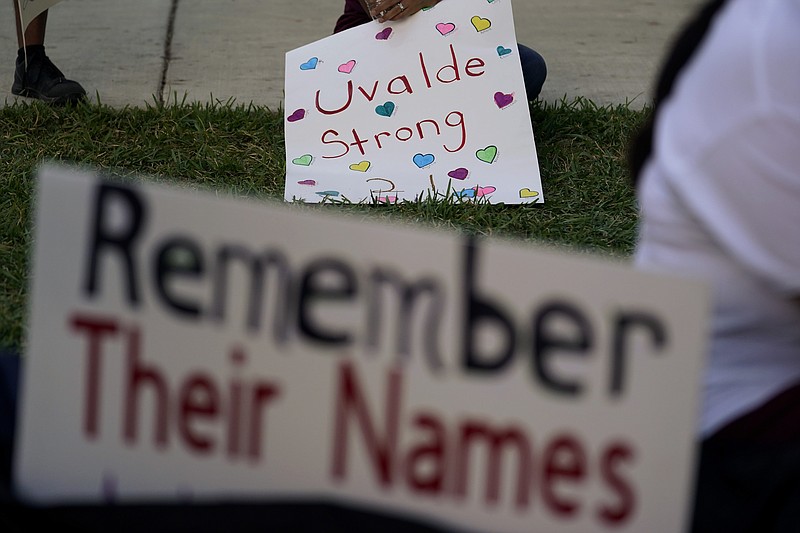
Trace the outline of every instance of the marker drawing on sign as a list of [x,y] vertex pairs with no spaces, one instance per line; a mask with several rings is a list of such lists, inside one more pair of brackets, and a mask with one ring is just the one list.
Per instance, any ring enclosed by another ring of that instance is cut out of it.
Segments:
[[354,60],[350,60],[338,66],[338,71],[342,73],[349,74],[352,72],[356,65],[356,61]]
[[300,70],[304,71],[317,69],[316,68],[319,61],[318,57],[311,57],[309,60],[304,63],[303,62],[300,66]]
[[382,30],[375,35],[376,40],[388,40],[393,31],[391,27],[387,27]]
[[310,154],[305,154],[292,160],[293,164],[301,166],[308,166],[312,164],[314,157]]
[[371,164],[369,161],[362,161],[360,162],[355,164],[351,164],[349,167],[350,170],[361,172],[365,172],[370,168]]
[[376,107],[376,115],[387,117],[391,117],[394,112],[396,106],[393,101],[388,101],[383,104]]
[[485,148],[478,150],[476,153],[476,157],[481,161],[490,164],[494,162],[497,156],[498,151],[497,147],[493,145],[490,145]]
[[454,179],[460,180],[464,180],[468,177],[469,171],[463,167],[458,168],[448,172],[448,176]]
[[502,109],[513,103],[514,99],[514,94],[508,94],[501,92],[496,92],[494,95],[494,100],[498,108]]
[[414,164],[420,168],[424,168],[432,164],[435,160],[435,156],[432,154],[423,154],[419,153],[414,155],[413,160]]
[[472,24],[478,32],[482,32],[490,28],[492,24],[490,20],[476,15],[471,18],[471,22]]
[[452,23],[448,22],[449,23],[440,23],[436,24],[436,28],[438,32],[442,35],[447,35],[451,33],[456,29],[456,25]]
[[292,114],[287,117],[287,121],[290,122],[296,122],[301,120],[305,117],[306,113],[305,109],[300,108],[300,109],[295,110]]
[[499,45],[496,49],[499,57],[503,57],[512,53],[512,49]]

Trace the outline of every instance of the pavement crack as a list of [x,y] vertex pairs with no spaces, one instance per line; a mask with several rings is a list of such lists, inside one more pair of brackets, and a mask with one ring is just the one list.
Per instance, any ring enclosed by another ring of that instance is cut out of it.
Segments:
[[156,98],[159,105],[164,105],[164,91],[167,81],[167,75],[172,57],[172,53],[171,49],[174,30],[174,26],[178,5],[180,0],[172,0],[168,17],[168,21],[164,43],[164,47],[162,59],[162,66],[158,90],[157,91]]

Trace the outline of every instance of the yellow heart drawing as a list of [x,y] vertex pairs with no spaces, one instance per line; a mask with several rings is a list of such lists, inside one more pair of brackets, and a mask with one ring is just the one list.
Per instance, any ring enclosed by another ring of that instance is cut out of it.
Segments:
[[524,188],[519,191],[520,198],[531,198],[540,196],[538,191],[533,191],[528,188]]
[[471,22],[478,32],[481,32],[491,27],[491,21],[476,15],[471,18]]
[[361,172],[365,172],[369,169],[370,165],[370,161],[363,161],[361,162],[356,164],[352,164],[348,167],[352,170]]

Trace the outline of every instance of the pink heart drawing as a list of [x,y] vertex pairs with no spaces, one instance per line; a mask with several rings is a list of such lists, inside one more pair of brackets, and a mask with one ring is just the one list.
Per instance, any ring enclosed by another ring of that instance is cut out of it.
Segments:
[[449,177],[459,180],[465,180],[468,176],[468,169],[460,167],[447,173]]
[[477,187],[477,196],[480,197],[488,195],[496,191],[496,187],[492,186],[489,186],[485,187]]
[[296,110],[290,115],[287,118],[288,122],[295,122],[301,120],[305,117],[305,110],[301,108]]
[[303,185],[312,185],[310,186],[316,185],[316,181],[312,179],[305,179],[307,180],[302,180],[297,182],[298,184]]
[[393,31],[391,27],[387,27],[375,35],[376,40],[387,40]]
[[351,73],[356,64],[356,60],[350,60],[347,62],[342,64],[338,67],[338,71],[342,73],[349,74]]
[[435,26],[441,35],[446,35],[450,33],[455,30],[456,26],[452,23],[439,23]]
[[494,95],[494,100],[497,106],[501,109],[507,106],[513,102],[514,98],[513,94],[507,94],[500,92],[496,92]]

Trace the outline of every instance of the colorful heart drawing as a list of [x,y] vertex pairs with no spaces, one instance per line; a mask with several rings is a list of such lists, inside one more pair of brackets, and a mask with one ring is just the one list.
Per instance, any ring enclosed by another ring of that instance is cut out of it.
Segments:
[[463,190],[455,193],[457,196],[465,198],[471,198],[488,196],[496,191],[496,187],[490,186],[482,187],[478,186],[473,188]]
[[356,65],[356,61],[354,60],[350,60],[345,63],[341,64],[338,68],[338,71],[342,73],[349,74],[350,74]]
[[520,198],[533,198],[538,197],[540,193],[537,191],[533,191],[528,188],[524,188],[519,191],[519,194]]
[[313,160],[313,156],[310,154],[305,154],[301,156],[292,160],[292,164],[303,166],[309,166]]
[[448,176],[454,179],[463,180],[467,178],[469,173],[468,169],[461,167],[448,172]]
[[395,203],[399,200],[397,195],[392,195],[394,196],[381,196],[376,199],[380,203]]
[[435,158],[434,154],[423,154],[419,153],[414,155],[413,160],[414,163],[417,167],[422,168],[428,166],[434,162]]
[[349,166],[350,170],[361,172],[365,172],[370,168],[371,164],[369,161],[362,161],[356,164],[352,164]]
[[309,60],[304,63],[303,62],[300,66],[300,70],[302,71],[313,70],[315,69],[317,65],[319,60],[318,57],[311,57]]
[[491,164],[495,161],[498,151],[497,147],[493,145],[490,145],[485,148],[481,149],[476,152],[476,156],[479,160],[489,164]]
[[393,31],[391,27],[386,27],[381,31],[376,34],[375,37],[376,40],[387,40],[392,33],[392,31]]
[[485,31],[491,27],[491,20],[475,15],[470,20],[472,24],[478,32]]
[[502,57],[508,55],[512,53],[512,49],[499,45],[496,50],[499,57]]
[[375,109],[376,113],[380,116],[391,117],[395,109],[395,105],[393,101],[388,101],[381,105],[378,105]]
[[287,117],[287,121],[290,122],[296,122],[303,119],[305,116],[306,112],[305,110],[301,108],[294,111],[292,114]]
[[337,197],[340,195],[339,191],[332,190],[328,190],[326,191],[320,191],[316,192],[317,195],[325,197]]
[[496,92],[494,95],[494,100],[498,108],[502,109],[508,106],[514,101],[514,97],[513,93],[511,94],[507,94],[500,92]]
[[311,186],[316,185],[316,181],[312,179],[305,179],[307,180],[303,180],[296,182],[300,185],[307,185]]
[[443,36],[453,32],[456,28],[455,24],[451,23],[438,23],[435,27],[439,33]]

